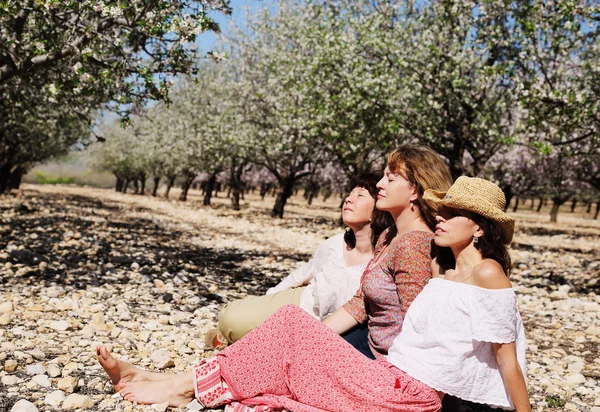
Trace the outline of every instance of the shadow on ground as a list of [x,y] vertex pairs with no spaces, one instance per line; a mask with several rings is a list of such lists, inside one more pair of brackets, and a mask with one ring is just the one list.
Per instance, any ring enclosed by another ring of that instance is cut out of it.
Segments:
[[[129,283],[131,271],[137,272],[147,281],[172,281],[177,285],[193,290],[204,300],[222,303],[222,297],[209,291],[208,284],[215,284],[221,289],[239,289],[239,293],[261,294],[278,281],[278,277],[265,277],[258,262],[270,255],[233,249],[215,251],[211,248],[203,248],[188,242],[195,233],[178,230],[164,221],[133,217],[117,204],[75,195],[32,193],[26,199],[4,197],[0,203],[0,250],[5,252],[0,254],[0,284],[16,281],[40,284],[40,286],[66,285],[79,289],[101,286],[107,283]],[[302,254],[277,254],[278,259],[305,260],[310,256]],[[144,212],[142,208],[131,208],[137,212]],[[162,299],[170,301],[167,293]]]

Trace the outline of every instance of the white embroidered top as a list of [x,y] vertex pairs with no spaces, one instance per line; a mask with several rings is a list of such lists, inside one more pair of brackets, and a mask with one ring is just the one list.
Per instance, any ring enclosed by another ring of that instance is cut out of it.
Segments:
[[343,232],[328,239],[321,244],[310,261],[305,264],[282,280],[278,285],[268,290],[266,294],[273,294],[294,287],[307,285],[301,296],[300,307],[321,321],[334,312],[351,298],[357,291],[360,285],[360,279],[367,263],[359,265],[348,267],[344,261],[343,252],[345,245]]
[[395,339],[388,353],[388,361],[408,374],[436,390],[470,401],[501,408],[514,408],[506,387],[493,352],[492,343],[505,343],[516,342],[517,359],[525,377],[525,340],[523,324],[517,307],[516,296],[512,289],[488,289],[434,277],[425,287],[410,306],[405,317],[402,331]]

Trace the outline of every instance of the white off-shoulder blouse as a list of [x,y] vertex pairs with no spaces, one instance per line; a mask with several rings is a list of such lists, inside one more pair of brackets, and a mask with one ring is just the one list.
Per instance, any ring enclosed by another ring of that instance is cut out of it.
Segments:
[[387,360],[400,369],[436,390],[470,401],[502,408],[514,408],[506,387],[493,352],[492,343],[505,343],[516,342],[517,359],[525,376],[525,338],[522,320],[517,307],[516,297],[513,289],[488,289],[434,277],[425,287],[413,302],[406,314],[402,331],[395,339],[388,353]]

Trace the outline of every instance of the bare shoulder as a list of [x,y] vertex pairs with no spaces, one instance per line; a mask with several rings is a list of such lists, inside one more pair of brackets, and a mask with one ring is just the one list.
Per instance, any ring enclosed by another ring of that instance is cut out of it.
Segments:
[[497,262],[491,259],[486,259],[476,267],[474,273],[473,273],[475,280],[477,286],[488,289],[500,289],[511,288],[512,286],[501,265]]

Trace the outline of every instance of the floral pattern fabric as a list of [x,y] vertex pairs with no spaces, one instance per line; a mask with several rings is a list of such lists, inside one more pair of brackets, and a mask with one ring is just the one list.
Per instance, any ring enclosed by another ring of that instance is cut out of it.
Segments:
[[[384,242],[390,229],[386,229],[380,237],[375,252],[375,256],[368,265],[361,279],[361,285],[356,295],[342,307],[359,323],[368,322],[369,338],[369,345],[376,358],[380,358],[386,355],[395,337],[399,335],[406,312],[411,303],[426,285],[431,278],[431,245],[434,233],[418,230],[412,231],[396,237],[386,249]],[[381,252],[386,254],[380,257]]]
[[[203,392],[213,393],[205,384],[212,381],[216,389],[227,387],[228,395],[219,395],[224,402],[229,402],[228,411],[259,412],[286,410],[297,412],[321,412],[325,411],[348,412],[360,411],[381,412],[399,411],[410,412],[437,412],[441,406],[437,392],[398,369],[384,359],[369,360],[327,327],[296,306],[288,305],[281,309],[267,321],[238,342],[228,347],[209,362],[218,362],[219,369],[204,368],[205,376],[195,368],[196,384],[200,402],[204,403]],[[218,369],[218,380],[214,375]]]

